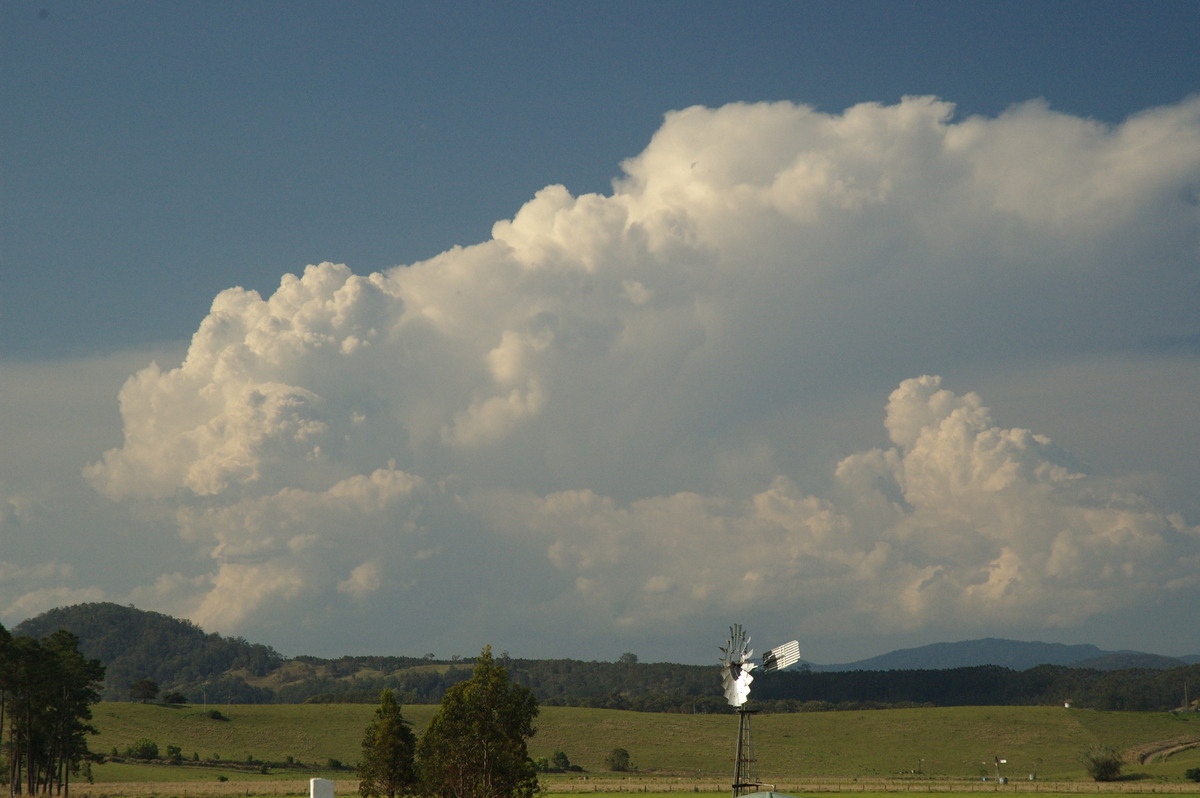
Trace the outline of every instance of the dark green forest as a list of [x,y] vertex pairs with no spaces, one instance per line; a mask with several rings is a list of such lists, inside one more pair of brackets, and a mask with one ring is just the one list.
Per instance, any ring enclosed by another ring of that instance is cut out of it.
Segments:
[[[376,702],[382,689],[392,689],[401,703],[438,703],[448,687],[470,677],[473,661],[400,656],[284,657],[267,646],[205,632],[192,623],[164,615],[105,602],[57,609],[20,624],[13,632],[39,639],[63,628],[78,636],[81,651],[108,668],[101,696],[106,700],[130,700],[130,688],[140,680],[153,680],[164,694],[174,691],[191,701],[238,703]],[[920,706],[992,705],[1052,705],[1070,702],[1073,706],[1108,710],[1157,711],[1180,708],[1189,684],[1192,697],[1200,693],[1200,665],[1160,669],[1140,668],[1113,670],[1046,665],[1023,670],[988,665],[937,670],[792,671],[757,676],[751,706],[765,712],[821,711]],[[503,653],[497,658],[515,682],[530,689],[542,705],[595,707],[657,712],[730,713],[722,694],[719,667],[638,662],[632,654],[623,655],[617,662],[514,659]]]
[[208,684],[232,703],[269,703],[275,700],[272,692],[255,690],[242,679],[226,676],[230,671],[243,670],[260,676],[279,668],[286,660],[271,648],[241,639],[206,633],[193,623],[158,613],[110,603],[88,603],[48,611],[17,625],[12,632],[40,640],[61,628],[76,635],[85,654],[104,663],[107,672],[101,700],[128,700],[130,686],[142,679],[153,680],[164,690],[178,690]]

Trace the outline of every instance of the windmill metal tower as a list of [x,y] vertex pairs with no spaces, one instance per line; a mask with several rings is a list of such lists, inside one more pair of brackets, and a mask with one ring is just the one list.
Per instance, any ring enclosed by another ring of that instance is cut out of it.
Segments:
[[[751,729],[751,717],[755,712],[743,706],[749,696],[754,670],[760,666],[752,660],[754,650],[749,648],[750,638],[739,623],[730,627],[730,636],[725,646],[720,648],[722,652],[722,681],[725,695],[729,704],[734,707],[739,717],[739,724],[732,789],[732,797],[736,798],[764,786],[758,779],[756,760],[754,756]],[[762,657],[761,668],[763,673],[784,669],[799,661],[799,644],[794,640],[783,645],[767,651]]]

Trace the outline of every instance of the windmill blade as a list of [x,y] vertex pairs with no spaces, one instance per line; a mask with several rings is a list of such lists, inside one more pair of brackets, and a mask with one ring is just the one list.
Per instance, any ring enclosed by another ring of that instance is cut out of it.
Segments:
[[797,663],[800,658],[800,654],[798,641],[794,640],[765,652],[762,659],[762,669],[764,673],[768,673],[786,668]]
[[730,636],[725,646],[718,649],[723,653],[722,664],[727,668],[734,666],[743,666],[753,655],[753,649],[749,648],[750,638],[745,632],[741,624],[734,624],[730,629]]
[[735,624],[730,629],[730,636],[725,647],[721,647],[722,657],[722,677],[723,689],[728,703],[735,708],[742,706],[748,698],[753,677],[751,672],[756,668],[755,663],[749,661],[753,654],[753,650],[749,648],[750,637],[746,634],[741,624]]

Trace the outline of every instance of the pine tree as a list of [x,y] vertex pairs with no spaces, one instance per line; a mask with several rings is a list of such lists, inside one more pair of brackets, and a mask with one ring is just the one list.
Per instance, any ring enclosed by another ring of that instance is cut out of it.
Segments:
[[78,651],[78,638],[62,629],[41,641],[25,636],[12,637],[0,626],[0,739],[5,757],[5,778],[11,794],[64,794],[69,791],[70,777],[89,756],[85,736],[96,731],[86,722],[91,719],[90,705],[99,699],[98,687],[104,676],[104,668],[97,661],[87,659]]
[[385,688],[380,697],[380,705],[376,710],[374,719],[367,728],[362,745],[362,755],[358,767],[360,781],[359,792],[363,798],[393,797],[410,793],[416,784],[417,780],[414,758],[416,747],[416,739],[410,724],[403,716],[392,690]]

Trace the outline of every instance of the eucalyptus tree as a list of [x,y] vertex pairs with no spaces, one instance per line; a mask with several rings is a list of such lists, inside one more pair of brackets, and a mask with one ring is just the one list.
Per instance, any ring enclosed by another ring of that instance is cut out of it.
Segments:
[[536,765],[529,755],[526,740],[535,733],[534,720],[539,711],[537,701],[529,689],[510,681],[507,670],[494,662],[490,646],[486,646],[476,661],[472,677],[449,688],[418,746],[418,763],[422,793],[439,798],[531,798],[538,788]]

